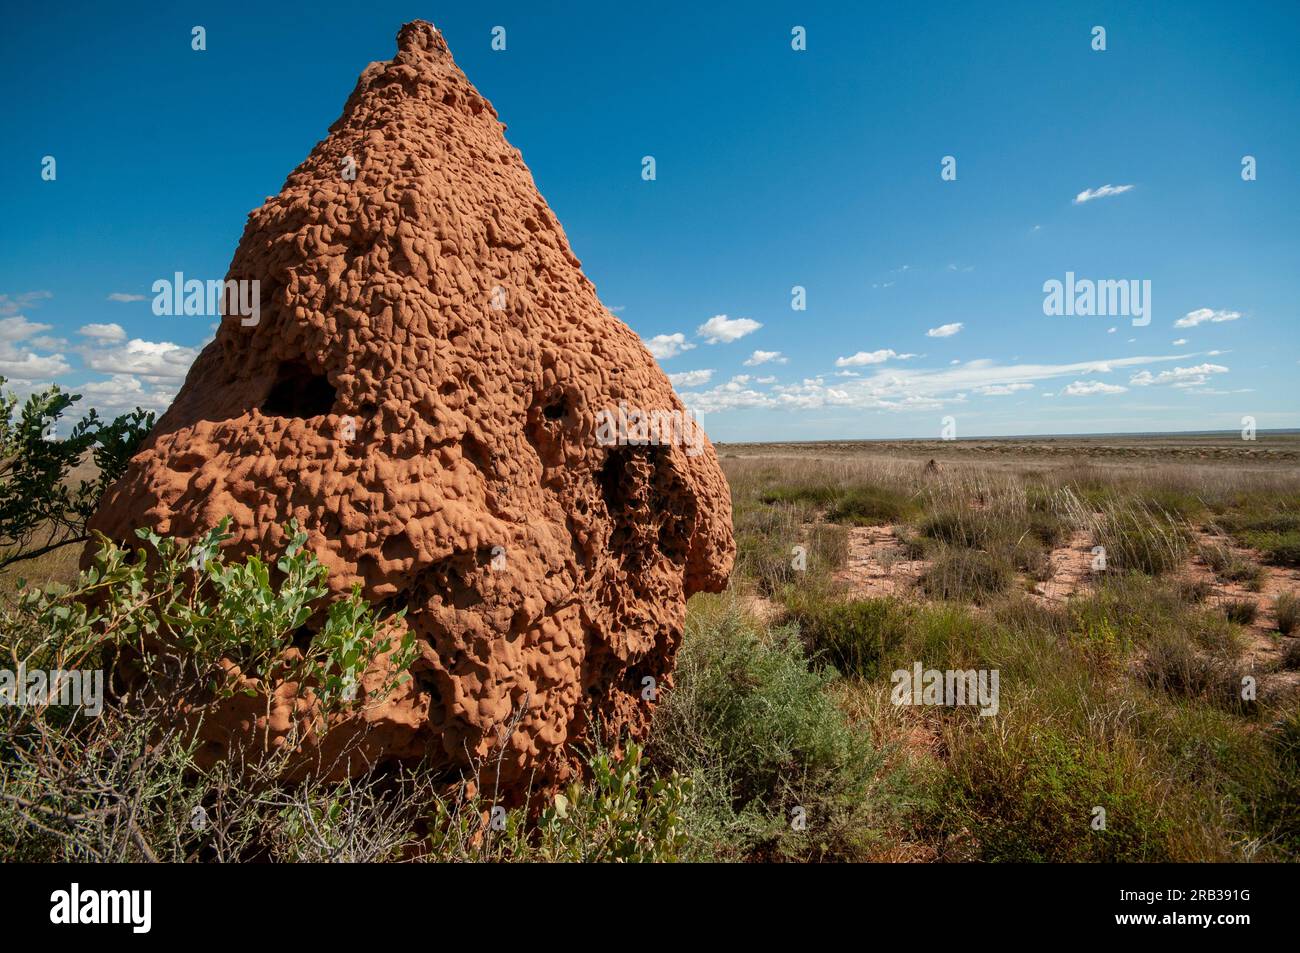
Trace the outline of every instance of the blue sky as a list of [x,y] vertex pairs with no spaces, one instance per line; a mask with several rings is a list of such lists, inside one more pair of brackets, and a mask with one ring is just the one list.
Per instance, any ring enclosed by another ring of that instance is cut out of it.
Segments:
[[[442,29],[460,66],[495,106],[606,305],[648,341],[714,440],[935,437],[945,416],[955,417],[958,436],[1237,428],[1248,414],[1263,428],[1300,426],[1295,379],[1300,371],[1300,3],[736,4],[710,9],[663,3],[611,11],[601,5],[369,4],[210,4],[29,6],[9,12],[0,50],[5,99],[0,156],[0,371],[20,392],[57,379],[103,409],[164,408],[210,331],[211,318],[155,317],[149,287],[160,277],[223,277],[247,217],[323,137],[368,61],[391,58],[400,24],[422,16]],[[1045,316],[1043,283],[1070,272],[1081,278],[1150,281],[1151,323],[1135,327],[1130,316]],[[206,27],[207,51],[191,50],[192,26]],[[492,27],[506,27],[506,51],[491,50]],[[1257,180],[1242,181],[1244,155],[1256,157]],[[792,27],[806,28],[807,50],[791,49]],[[956,158],[956,179],[940,178],[943,156]],[[806,310],[791,309],[793,287],[806,288]],[[656,180],[642,180],[644,155],[655,156]],[[56,158],[56,180],[41,179],[44,156]],[[1106,51],[1092,50],[1095,25],[1106,28]]]

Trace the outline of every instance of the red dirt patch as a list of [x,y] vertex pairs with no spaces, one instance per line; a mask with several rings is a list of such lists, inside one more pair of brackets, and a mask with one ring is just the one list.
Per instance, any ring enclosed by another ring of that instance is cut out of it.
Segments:
[[848,555],[845,566],[835,574],[836,581],[846,584],[854,597],[862,598],[903,595],[913,587],[927,565],[926,561],[910,559],[896,532],[896,525],[854,527],[849,530]]

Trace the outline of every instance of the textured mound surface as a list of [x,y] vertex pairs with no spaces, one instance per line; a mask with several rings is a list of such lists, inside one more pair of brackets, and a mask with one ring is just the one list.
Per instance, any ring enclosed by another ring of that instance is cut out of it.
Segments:
[[[249,327],[230,314],[197,360],[175,402],[107,498],[93,526],[126,544],[138,525],[190,539],[232,516],[236,554],[279,545],[291,517],[310,533],[309,546],[330,569],[332,592],[342,595],[358,582],[372,602],[405,607],[422,652],[407,683],[381,705],[372,700],[329,737],[350,736],[365,762],[426,757],[452,769],[494,751],[511,719],[521,717],[506,745],[500,777],[505,786],[564,781],[594,722],[635,736],[645,729],[653,704],[642,697],[646,675],[662,688],[669,676],[690,593],[723,588],[734,558],[729,493],[711,445],[611,445],[600,437],[601,412],[625,404],[650,411],[682,410],[670,384],[635,334],[605,310],[493,110],[455,65],[439,32],[419,20],[401,28],[396,59],[366,67],[340,118],[273,199],[251,214],[227,277],[261,282],[261,321]],[[257,686],[274,697],[268,721],[264,699],[235,703],[204,726],[207,757],[220,757],[255,728],[281,737],[302,712],[297,685]]]

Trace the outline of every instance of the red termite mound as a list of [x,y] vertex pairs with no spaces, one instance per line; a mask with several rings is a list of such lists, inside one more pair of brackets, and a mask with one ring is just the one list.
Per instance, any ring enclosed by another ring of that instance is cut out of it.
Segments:
[[[607,411],[682,412],[682,404],[638,336],[605,309],[494,110],[456,66],[439,31],[418,20],[401,28],[396,58],[366,67],[340,118],[275,196],[251,214],[227,278],[260,282],[259,321],[228,315],[194,364],[176,400],[105,500],[92,527],[126,544],[137,526],[191,539],[231,517],[234,555],[278,547],[292,518],[310,534],[308,546],[328,567],[334,597],[358,584],[373,603],[405,607],[421,653],[408,682],[385,700],[364,697],[379,681],[375,671],[362,681],[362,705],[322,745],[351,737],[348,774],[385,760],[423,760],[450,771],[494,753],[507,723],[519,718],[501,759],[500,784],[551,784],[566,780],[596,723],[618,735],[644,733],[653,707],[647,676],[661,689],[668,683],[690,594],[724,587],[734,556],[728,488],[708,439],[686,427],[683,441],[610,442]],[[273,704],[232,702],[204,721],[205,756],[216,759],[251,737],[283,737],[303,711],[298,685],[268,685]]]

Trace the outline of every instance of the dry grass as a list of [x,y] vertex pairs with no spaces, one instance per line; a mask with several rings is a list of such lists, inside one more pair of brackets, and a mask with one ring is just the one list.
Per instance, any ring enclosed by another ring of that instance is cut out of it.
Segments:
[[[1249,449],[1223,443],[1206,462],[1188,442],[1171,456],[1095,454],[1069,447],[953,451],[929,469],[922,455],[941,448],[892,445],[898,456],[822,445],[800,452],[747,446],[744,457],[723,457],[737,507],[737,532],[760,534],[764,512],[789,507],[785,531],[804,536],[843,517],[835,502],[848,498],[906,502],[867,519],[887,522],[898,552],[924,563],[917,586],[901,595],[867,600],[854,595],[849,569],[837,568],[840,549],[824,549],[816,573],[790,574],[775,592],[775,621],[799,624],[811,664],[830,663],[841,677],[826,687],[886,752],[886,764],[907,772],[919,789],[913,813],[886,857],[967,860],[1236,860],[1300,858],[1300,768],[1291,756],[1300,710],[1284,669],[1300,666],[1300,641],[1283,648],[1267,668],[1254,667],[1258,600],[1223,594],[1270,579],[1260,560],[1283,561],[1286,546],[1251,552],[1247,533],[1285,534],[1289,513],[1300,504],[1300,471],[1254,460]],[[938,669],[990,668],[1001,671],[1001,712],[984,719],[969,710],[891,705],[889,674],[919,662]],[[1058,602],[1036,601],[1025,593],[1065,562],[1092,564]],[[1296,599],[1285,595],[1274,604],[1279,629],[1300,624]],[[1107,808],[1109,828],[1095,834],[1088,823],[1096,806]],[[1193,572],[1198,555],[1220,580],[1216,584]],[[1258,697],[1242,691],[1247,682],[1260,684]],[[855,550],[855,565],[877,550]],[[742,568],[732,585],[750,586]]]

